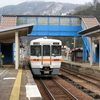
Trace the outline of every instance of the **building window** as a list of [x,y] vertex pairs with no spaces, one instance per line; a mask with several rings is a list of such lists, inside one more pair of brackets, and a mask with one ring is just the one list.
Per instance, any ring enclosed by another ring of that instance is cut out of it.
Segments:
[[50,17],[49,24],[52,25],[58,25],[58,17]]
[[17,25],[27,24],[25,23],[27,23],[26,18],[27,17],[17,17]]
[[77,52],[76,55],[76,57],[82,57],[83,55],[83,53],[81,52]]
[[38,17],[38,25],[48,25],[48,17]]
[[72,25],[75,26],[80,26],[81,24],[81,19],[79,18],[71,18]]
[[34,23],[35,26],[36,24],[36,17],[27,17],[27,23],[29,24]]
[[70,18],[60,18],[60,25],[70,25]]

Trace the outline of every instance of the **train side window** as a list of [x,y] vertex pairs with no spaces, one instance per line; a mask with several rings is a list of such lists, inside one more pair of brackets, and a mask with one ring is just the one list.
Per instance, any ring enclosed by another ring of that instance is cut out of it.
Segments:
[[50,45],[43,45],[43,56],[50,56]]
[[52,56],[61,56],[61,46],[52,46]]
[[30,47],[32,48],[30,50],[32,51],[30,51],[32,56],[41,56],[41,46],[37,46],[35,45]]

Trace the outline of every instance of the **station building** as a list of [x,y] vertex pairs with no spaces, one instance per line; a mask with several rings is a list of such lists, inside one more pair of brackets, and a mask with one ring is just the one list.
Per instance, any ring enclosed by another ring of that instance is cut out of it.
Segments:
[[[7,28],[21,25],[25,24],[29,24],[34,23],[34,26],[31,33],[27,35],[30,36],[72,36],[76,37],[77,36],[82,37],[83,41],[83,61],[86,61],[88,58],[89,53],[90,55],[90,39],[87,37],[83,35],[79,34],[78,33],[83,30],[90,28],[99,24],[99,23],[95,17],[91,16],[60,16],[56,15],[58,16],[48,15],[2,15],[0,27],[0,29],[4,29]],[[2,43],[2,40],[0,40],[1,44],[0,47],[1,45],[1,49],[0,51],[5,55],[4,62],[13,62],[14,60],[14,56],[13,51],[14,53],[13,45],[14,41],[13,43],[8,43],[5,39],[5,43]],[[98,61],[99,57],[97,60],[93,60],[93,62],[98,62],[99,60]],[[98,50],[98,45],[97,47],[97,52]],[[96,55],[95,53],[94,56]]]
[[[93,26],[94,27],[89,28],[78,33],[84,36],[89,37],[90,40],[90,65],[93,65],[93,62],[98,63],[99,67],[100,67],[100,24],[99,25]],[[98,63],[99,62],[99,63]]]

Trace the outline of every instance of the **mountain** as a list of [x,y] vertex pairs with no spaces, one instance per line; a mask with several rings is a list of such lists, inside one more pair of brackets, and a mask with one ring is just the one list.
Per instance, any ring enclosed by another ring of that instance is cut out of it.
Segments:
[[13,15],[61,15],[66,13],[70,13],[70,12],[74,11],[75,8],[81,5],[77,4],[66,3],[54,2],[43,2],[45,1],[40,2],[34,1],[30,1],[32,2],[24,2],[17,5],[11,5],[5,6],[1,8],[0,9],[0,14],[3,15],[10,15],[8,14]]

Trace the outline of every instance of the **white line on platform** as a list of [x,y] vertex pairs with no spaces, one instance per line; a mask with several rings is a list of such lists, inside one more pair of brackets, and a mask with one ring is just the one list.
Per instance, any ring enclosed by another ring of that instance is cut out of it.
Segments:
[[14,77],[6,77],[8,78],[3,78],[3,80],[13,79],[17,79]]
[[39,91],[37,86],[35,85],[28,85],[24,86],[26,87],[26,97],[28,97],[29,99],[30,100],[30,96],[31,97],[40,97],[41,99],[41,95]]

